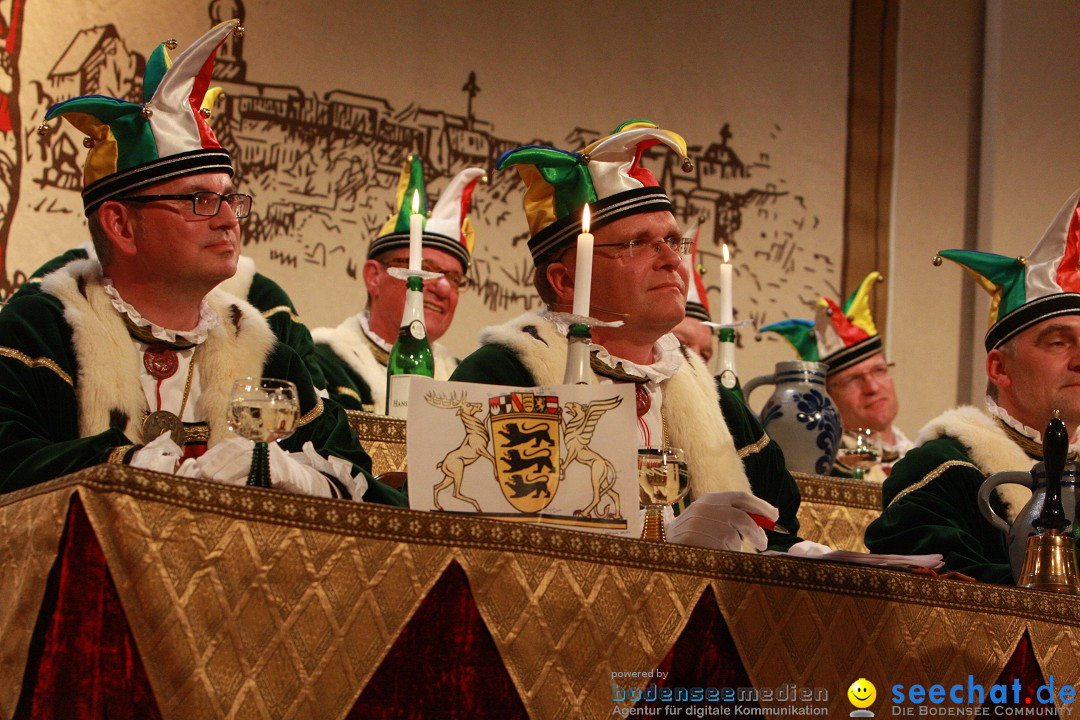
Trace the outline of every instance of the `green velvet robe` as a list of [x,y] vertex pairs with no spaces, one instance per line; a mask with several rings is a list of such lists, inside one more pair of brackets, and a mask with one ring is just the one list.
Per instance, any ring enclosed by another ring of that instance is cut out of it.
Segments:
[[[904,554],[941,553],[947,569],[964,573],[982,581],[1013,585],[1005,534],[986,521],[978,507],[977,496],[984,479],[992,473],[1010,470],[1030,470],[1034,462],[994,421],[976,409],[968,407],[950,411],[931,422],[920,434],[923,444],[911,450],[893,466],[891,474],[883,484],[883,513],[865,531],[865,543],[872,552]],[[998,488],[991,496],[991,505],[997,514],[1011,521],[1030,497],[1030,492],[1021,486],[1007,485]]]
[[[100,286],[100,266],[93,260],[71,262],[44,280],[39,292],[28,292],[12,299],[0,314],[0,492],[19,489],[107,461],[126,462],[141,445],[140,426],[148,407],[138,380],[139,355],[121,319]],[[210,445],[230,435],[224,422],[228,390],[235,377],[259,375],[290,379],[297,385],[301,402],[301,423],[295,434],[281,443],[285,450],[298,451],[309,439],[321,454],[341,457],[354,463],[354,472],[370,472],[370,459],[356,440],[342,409],[317,397],[306,368],[294,351],[276,340],[262,316],[246,302],[215,290],[207,299],[222,320],[195,353],[200,365],[200,397],[196,408],[210,421],[204,430]],[[405,496],[371,479],[364,500],[406,505]]]

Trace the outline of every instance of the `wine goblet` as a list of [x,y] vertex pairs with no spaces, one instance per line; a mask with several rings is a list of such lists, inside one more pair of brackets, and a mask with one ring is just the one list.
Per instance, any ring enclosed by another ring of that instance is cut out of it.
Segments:
[[227,421],[229,429],[238,435],[254,441],[255,445],[247,485],[270,488],[270,476],[268,443],[278,441],[291,435],[295,431],[299,416],[299,401],[296,386],[290,381],[272,378],[243,378],[234,382],[229,396]]
[[650,449],[638,450],[638,471],[640,502],[645,514],[643,529],[641,539],[659,542],[666,542],[663,513],[664,507],[673,505],[685,497],[689,489],[689,482],[684,453],[680,448]]
[[882,460],[882,446],[879,434],[871,428],[857,427],[846,432],[841,445],[837,453],[837,463],[851,471],[853,478],[863,478],[868,470]]

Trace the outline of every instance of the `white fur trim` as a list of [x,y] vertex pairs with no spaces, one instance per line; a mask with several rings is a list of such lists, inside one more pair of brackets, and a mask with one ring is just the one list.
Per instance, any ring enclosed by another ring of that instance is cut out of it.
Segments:
[[[929,422],[920,432],[915,444],[920,446],[931,440],[944,436],[950,437],[960,442],[967,450],[972,462],[987,476],[1004,471],[1029,470],[1037,462],[1028,456],[992,418],[973,406],[962,406],[945,412]],[[1011,484],[999,486],[996,490],[1005,507],[1010,524],[1031,497],[1031,491],[1026,487]]]
[[[312,329],[311,333],[314,343],[325,344],[355,372],[363,379],[370,389],[375,413],[384,414],[386,401],[386,366],[378,361],[373,354],[370,342],[365,335],[360,322],[360,315],[349,317],[335,328],[324,327]],[[436,380],[448,380],[457,365],[457,359],[443,346],[436,342],[432,347],[434,359]]]
[[[127,415],[126,435],[134,442],[141,442],[141,421],[149,406],[140,382],[139,355],[123,321],[103,289],[100,266],[95,259],[72,262],[42,280],[42,290],[58,298],[64,306],[64,316],[71,328],[79,370],[75,389],[79,407],[79,431],[83,438],[109,429],[110,411],[119,410]],[[247,376],[260,376],[267,356],[275,343],[275,337],[260,313],[247,302],[216,289],[206,298],[210,306],[222,319],[194,353],[198,364],[200,394],[196,405],[198,416],[207,420],[211,428],[210,445],[231,435],[225,424],[228,393],[234,379]],[[239,329],[233,325],[233,305],[240,309]],[[85,282],[86,297],[78,291],[79,278]]]
[[[691,352],[692,358],[669,380],[661,384],[670,444],[685,450],[691,481],[691,492],[696,498],[707,492],[735,490],[752,493],[743,465],[720,409],[718,395],[711,376],[703,363]],[[480,335],[481,344],[498,344],[513,350],[539,386],[562,384],[567,351],[567,339],[536,311],[521,316],[503,325],[485,328]],[[527,326],[535,326],[539,340],[523,329]],[[594,373],[591,381],[598,381]]]

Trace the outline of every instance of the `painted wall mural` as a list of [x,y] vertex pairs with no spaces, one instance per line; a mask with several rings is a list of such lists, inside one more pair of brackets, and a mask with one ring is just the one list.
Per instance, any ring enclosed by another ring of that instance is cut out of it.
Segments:
[[[457,106],[433,106],[403,86],[397,94],[370,95],[361,79],[348,88],[329,90],[273,82],[274,75],[260,57],[246,57],[244,38],[231,37],[218,52],[214,80],[223,90],[210,121],[221,142],[235,157],[237,187],[256,199],[244,229],[244,252],[290,292],[309,325],[331,325],[362,308],[365,297],[359,275],[368,243],[392,211],[393,194],[400,168],[410,152],[419,154],[425,164],[430,204],[456,172],[469,165],[489,169],[489,182],[474,193],[472,219],[477,231],[473,277],[477,286],[463,297],[453,331],[445,338],[458,353],[470,350],[478,328],[540,306],[533,289],[521,198],[522,186],[514,171],[491,172],[500,152],[527,142],[576,149],[609,132],[609,127],[570,127],[550,138],[505,134],[487,108],[504,104],[488,100],[483,71],[463,62]],[[798,117],[771,117],[750,127],[744,119],[711,114],[690,131],[676,128],[686,136],[695,170],[684,174],[675,158],[656,151],[645,160],[673,197],[681,222],[702,221],[702,255],[711,302],[718,307],[719,263],[724,242],[733,251],[736,274],[736,316],[763,324],[788,316],[811,317],[811,303],[822,293],[838,294],[840,246],[837,177],[824,187],[774,150]],[[149,48],[125,38],[116,20],[103,15],[99,24],[70,30],[70,38],[46,48],[50,70],[42,77],[20,78],[18,61],[22,0],[0,1],[0,266],[0,296],[8,296],[42,261],[87,239],[80,201],[83,136],[64,121],[42,136],[35,130],[51,103],[93,92],[136,101]],[[260,28],[259,3],[248,12],[238,0],[214,0],[204,6],[209,25],[237,15],[247,27]],[[762,355],[757,372],[790,355],[774,339],[756,344],[751,330],[741,333],[746,356]],[[46,228],[44,235],[12,233],[12,214],[26,214],[25,228]]]

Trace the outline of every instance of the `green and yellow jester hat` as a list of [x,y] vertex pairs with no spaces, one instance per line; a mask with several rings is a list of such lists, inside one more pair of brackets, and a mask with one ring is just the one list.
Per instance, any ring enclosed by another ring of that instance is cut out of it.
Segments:
[[[90,149],[84,167],[83,210],[88,217],[103,202],[123,196],[148,185],[188,175],[217,172],[234,173],[230,156],[221,146],[206,120],[209,114],[202,106],[211,78],[215,52],[232,32],[243,33],[236,19],[217,25],[191,45],[173,61],[168,51],[177,45],[172,39],[158,46],[147,60],[143,83],[143,103],[136,103],[100,95],[81,96],[55,104],[46,113],[46,121],[62,116],[88,136],[85,143]],[[48,125],[43,123],[40,132],[48,132]]]
[[941,258],[949,259],[965,268],[991,296],[989,327],[984,339],[985,350],[994,349],[1035,324],[1056,316],[1080,314],[1080,189],[1067,201],[1028,257],[1009,257],[985,252],[965,250],[941,250],[934,259],[934,265],[941,265]]
[[674,213],[673,204],[652,173],[640,165],[642,154],[648,149],[659,144],[666,145],[679,154],[685,172],[693,171],[684,139],[676,133],[662,129],[649,121],[636,120],[623,123],[610,135],[596,141],[579,152],[570,152],[544,146],[524,146],[506,151],[497,160],[497,169],[515,166],[526,186],[524,205],[531,236],[528,245],[535,262],[554,252],[574,246],[581,229],[582,209],[587,202],[590,206],[591,230],[632,214],[666,210]]
[[401,172],[395,199],[395,212],[387,221],[374,241],[368,246],[367,259],[374,259],[380,254],[389,250],[409,247],[413,195],[418,192],[420,212],[424,215],[422,246],[435,248],[446,252],[460,260],[464,272],[468,272],[475,243],[475,231],[467,216],[476,184],[486,175],[483,169],[472,167],[466,168],[455,175],[441,194],[429,216],[426,211],[427,203],[421,158],[415,154],[409,156]]
[[795,348],[802,360],[825,363],[828,367],[827,375],[832,375],[851,367],[884,351],[882,341],[871,316],[869,300],[871,291],[875,283],[882,279],[880,273],[874,271],[869,274],[841,307],[831,299],[823,297],[818,300],[815,320],[789,319],[761,327],[760,332],[773,332],[781,335]]

